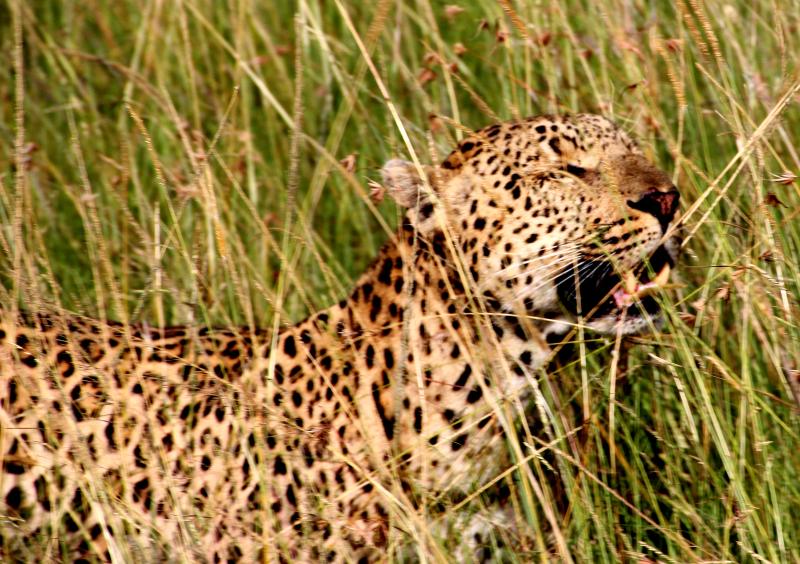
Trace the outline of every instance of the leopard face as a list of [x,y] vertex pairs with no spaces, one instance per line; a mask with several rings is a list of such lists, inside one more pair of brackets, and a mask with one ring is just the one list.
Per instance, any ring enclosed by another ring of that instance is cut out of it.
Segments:
[[[672,228],[677,218],[679,193],[667,175],[647,160],[630,138],[613,123],[599,116],[581,115],[570,117],[539,117],[522,122],[489,126],[464,139],[439,168],[428,171],[432,191],[412,216],[423,230],[434,230],[439,220],[457,237],[460,254],[469,277],[479,293],[508,312],[575,321],[580,315],[590,328],[603,332],[635,333],[658,323],[659,306],[651,291],[664,284],[678,256],[680,240]],[[414,171],[400,161],[391,161],[384,170],[384,176],[395,184],[404,174],[416,179]],[[442,211],[436,219],[432,204]]]

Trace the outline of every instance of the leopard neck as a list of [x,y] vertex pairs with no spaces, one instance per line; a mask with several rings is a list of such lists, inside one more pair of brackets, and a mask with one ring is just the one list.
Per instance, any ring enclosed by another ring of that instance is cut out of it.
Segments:
[[549,358],[550,348],[546,339],[555,323],[526,312],[515,314],[504,309],[493,295],[476,295],[471,282],[476,276],[469,267],[459,269],[459,260],[453,256],[459,241],[448,241],[441,229],[429,234],[420,234],[407,221],[383,248],[359,279],[350,297],[329,310],[331,318],[340,319],[338,332],[351,342],[394,335],[408,341],[413,349],[431,350],[427,340],[435,339],[438,348],[451,351],[459,340],[490,342],[515,360],[521,356],[527,366],[534,370]]

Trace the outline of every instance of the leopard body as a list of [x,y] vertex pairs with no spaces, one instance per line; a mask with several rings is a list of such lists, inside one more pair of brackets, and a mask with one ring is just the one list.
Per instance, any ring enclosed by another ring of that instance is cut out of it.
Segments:
[[[252,561],[370,561],[382,559],[391,537],[414,531],[418,542],[435,544],[426,521],[443,520],[435,507],[475,491],[510,467],[507,438],[514,425],[508,407],[529,401],[538,373],[551,355],[549,340],[568,331],[579,318],[598,331],[632,333],[653,325],[656,308],[631,306],[624,316],[607,296],[595,300],[589,291],[613,291],[614,272],[633,268],[660,252],[674,262],[674,242],[664,235],[674,221],[675,205],[659,196],[675,192],[667,176],[648,162],[628,135],[604,117],[586,115],[544,116],[490,126],[468,136],[438,167],[422,169],[404,161],[390,161],[384,169],[385,185],[397,202],[409,208],[399,229],[341,302],[277,332],[252,328],[224,329],[124,325],[57,313],[24,315],[0,311],[0,453],[3,469],[0,485],[0,555],[7,561],[34,559]],[[586,292],[571,276],[594,264],[613,265],[599,282],[586,273]]]

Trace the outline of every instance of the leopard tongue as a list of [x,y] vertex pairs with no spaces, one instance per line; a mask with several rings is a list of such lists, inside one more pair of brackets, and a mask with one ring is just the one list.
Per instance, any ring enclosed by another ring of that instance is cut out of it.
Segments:
[[622,279],[622,287],[615,292],[613,296],[618,307],[622,308],[631,305],[637,300],[651,294],[666,285],[669,279],[671,268],[669,264],[665,264],[655,277],[651,281],[644,283],[640,283],[636,278],[633,272],[629,271]]

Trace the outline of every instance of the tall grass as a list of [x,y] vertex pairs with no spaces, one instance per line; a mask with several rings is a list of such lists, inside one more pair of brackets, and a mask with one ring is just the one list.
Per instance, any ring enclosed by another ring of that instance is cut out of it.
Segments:
[[36,310],[57,308],[124,321],[268,326],[289,322],[340,299],[395,226],[400,213],[390,201],[373,202],[368,185],[385,159],[414,151],[424,161],[437,161],[467,131],[491,122],[535,114],[586,111],[610,115],[640,140],[647,153],[674,177],[681,190],[687,235],[685,256],[664,333],[636,338],[637,347],[588,335],[594,342],[541,377],[540,387],[552,413],[542,433],[526,435],[518,467],[507,475],[514,506],[530,535],[507,556],[523,562],[550,540],[542,507],[559,507],[559,529],[575,561],[800,561],[800,427],[791,379],[800,387],[800,226],[800,155],[800,72],[800,5],[796,0],[528,2],[336,1],[90,0],[10,1],[0,5],[0,46],[6,62],[0,70],[0,304]]

